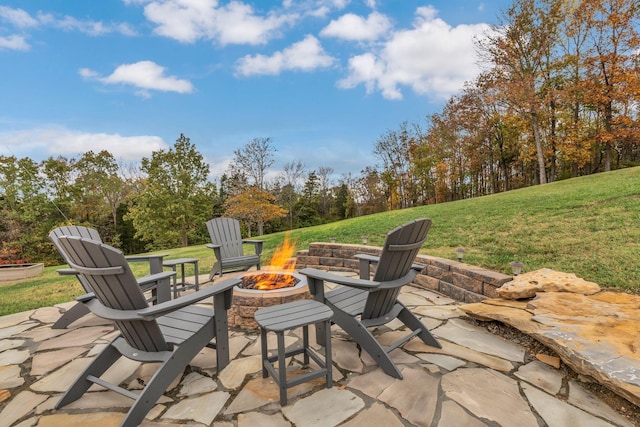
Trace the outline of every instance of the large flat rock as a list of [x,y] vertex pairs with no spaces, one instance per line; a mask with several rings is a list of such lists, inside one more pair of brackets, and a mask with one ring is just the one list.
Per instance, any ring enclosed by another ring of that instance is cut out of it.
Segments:
[[637,334],[640,329],[640,297],[623,293],[603,292],[593,295],[562,292],[546,292],[540,293],[525,305],[521,302],[501,299],[487,299],[480,303],[468,304],[460,307],[469,314],[478,318],[496,320],[512,326],[533,337],[555,351],[567,365],[577,372],[591,377],[608,388],[636,405],[640,406],[640,341]]

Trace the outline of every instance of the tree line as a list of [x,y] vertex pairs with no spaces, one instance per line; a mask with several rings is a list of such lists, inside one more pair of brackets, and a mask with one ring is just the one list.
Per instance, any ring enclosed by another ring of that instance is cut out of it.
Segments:
[[107,151],[85,153],[79,158],[52,157],[39,163],[27,158],[0,155],[0,263],[57,259],[47,239],[49,230],[60,224],[84,224],[97,228],[106,241],[130,253],[208,242],[205,221],[223,215],[240,219],[245,235],[269,233],[378,212],[474,197],[638,164],[640,157],[638,124],[640,85],[640,39],[638,35],[639,4],[631,0],[517,0],[500,14],[500,22],[475,41],[483,72],[446,102],[442,110],[417,123],[404,122],[380,135],[372,148],[379,164],[367,166],[357,175],[346,174],[335,180],[330,165],[308,171],[301,161],[291,161],[271,180],[275,149],[270,137],[256,138],[234,152],[234,158],[225,174],[216,182],[209,181],[209,167],[190,139],[181,134],[172,148],[157,151],[137,164],[122,164]]

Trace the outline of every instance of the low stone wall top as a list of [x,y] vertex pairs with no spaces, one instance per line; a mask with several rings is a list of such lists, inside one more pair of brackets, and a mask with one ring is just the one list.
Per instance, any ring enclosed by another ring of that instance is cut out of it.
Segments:
[[[505,283],[512,280],[512,276],[456,261],[423,254],[419,254],[416,259],[416,263],[425,265],[425,269],[415,278],[414,283],[427,289],[441,293],[462,302],[477,302],[487,298],[497,297],[497,289]],[[296,258],[296,268],[312,267],[332,271],[359,271],[359,261],[355,258],[355,254],[364,254],[377,255],[381,254],[381,248],[365,245],[316,242],[311,244],[308,250],[298,252]]]

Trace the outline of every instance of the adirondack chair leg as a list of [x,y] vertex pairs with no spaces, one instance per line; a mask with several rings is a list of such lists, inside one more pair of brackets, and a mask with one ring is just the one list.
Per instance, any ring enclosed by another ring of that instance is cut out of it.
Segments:
[[192,337],[176,348],[166,362],[158,369],[132,406],[123,421],[120,427],[136,427],[141,423],[160,397],[177,376],[183,372],[187,365],[212,338],[213,323],[213,318]]
[[55,409],[61,408],[81,397],[94,383],[86,379],[90,375],[95,377],[99,377],[118,360],[121,356],[120,352],[111,345],[113,340],[90,364],[79,376],[68,390],[56,404]]
[[219,261],[215,262],[211,270],[209,277],[209,281],[213,281],[214,277],[215,279],[216,274],[219,274],[221,278],[222,276],[222,267],[220,262]]
[[228,320],[225,295],[216,295],[214,298],[214,316],[216,340],[215,349],[216,347],[216,368],[219,373],[224,368],[230,363],[229,345]]
[[366,327],[365,327],[355,318],[325,301],[328,306],[333,309],[334,313],[332,321],[339,326],[360,345],[361,348],[366,351],[386,374],[399,379],[404,379],[399,370],[377,340]]
[[77,303],[69,309],[53,324],[52,329],[65,329],[69,325],[80,318],[89,313],[90,311],[83,303]]
[[417,336],[426,344],[438,348],[442,348],[441,344],[436,340],[434,336],[430,333],[425,325],[408,309],[405,306],[400,312],[397,317],[401,321],[409,328],[414,331],[419,329],[423,330]]

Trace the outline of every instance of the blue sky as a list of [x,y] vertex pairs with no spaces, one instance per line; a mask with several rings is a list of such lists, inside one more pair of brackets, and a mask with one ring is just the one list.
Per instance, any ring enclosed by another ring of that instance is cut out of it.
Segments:
[[272,174],[289,161],[302,161],[308,171],[325,165],[334,169],[336,178],[347,171],[357,175],[365,167],[377,164],[372,152],[377,138],[390,129],[397,129],[401,122],[423,122],[427,115],[441,110],[443,102],[479,73],[472,40],[496,22],[500,9],[508,6],[507,0],[441,0],[429,2],[409,0],[285,0],[281,1],[217,0],[96,0],[92,1],[4,0],[0,6],[0,154],[41,160],[51,156],[79,157],[84,151],[107,149],[123,162],[135,162],[157,150],[169,148],[183,132],[210,163],[212,178],[219,178],[236,150],[257,137],[270,137],[276,151]]

